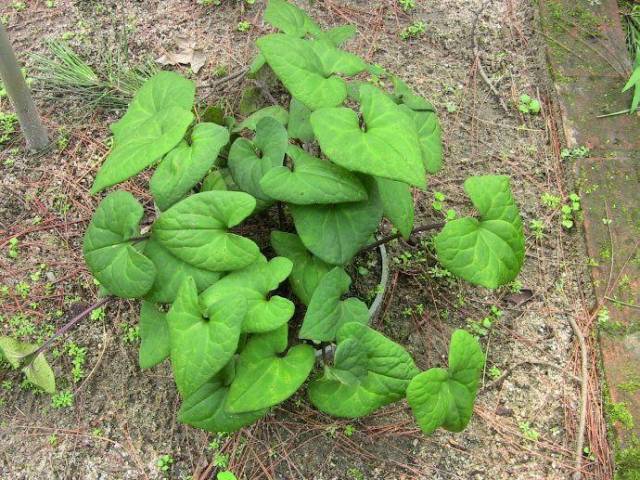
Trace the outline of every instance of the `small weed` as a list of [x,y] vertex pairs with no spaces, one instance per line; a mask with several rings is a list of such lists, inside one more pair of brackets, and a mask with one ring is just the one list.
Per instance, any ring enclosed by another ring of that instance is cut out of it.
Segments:
[[53,408],[59,409],[71,407],[74,402],[74,396],[72,392],[67,390],[63,391],[57,393],[53,395],[51,399]]
[[4,380],[0,385],[1,388],[6,391],[10,391],[13,387],[13,382],[10,380]]
[[50,446],[54,447],[57,443],[58,442],[58,438],[56,434],[55,433],[50,435],[47,438],[47,440]]
[[443,202],[445,201],[446,197],[444,193],[437,191],[435,192],[434,193],[434,200],[432,203],[432,208],[438,212],[442,211],[443,207]]
[[355,480],[364,480],[365,478],[363,472],[359,469],[355,467],[352,467],[347,470],[347,475],[350,479]]
[[0,112],[0,145],[7,142],[11,137],[11,136],[16,130],[17,118],[16,114]]
[[222,469],[226,469],[228,467],[230,458],[229,454],[225,453],[217,452],[214,455],[213,463],[215,467]]
[[574,223],[574,218],[575,212],[579,212],[581,208],[580,198],[576,193],[571,193],[569,196],[570,203],[563,205],[561,209],[562,217],[562,225],[565,229],[569,229],[573,227]]
[[478,337],[482,337],[486,336],[489,332],[494,322],[503,316],[503,312],[495,305],[491,307],[491,311],[489,315],[485,317],[481,320],[467,320],[467,330],[474,335]]
[[541,195],[541,200],[544,206],[548,208],[553,209],[557,208],[560,204],[561,200],[561,197],[546,192]]
[[91,311],[90,318],[93,321],[100,321],[104,320],[105,316],[105,310],[103,307],[99,307]]
[[630,393],[634,393],[640,390],[640,377],[634,377],[624,382],[619,384],[618,387],[621,390]]
[[247,21],[242,21],[237,24],[237,31],[242,32],[247,32],[250,30],[251,26],[251,24]]
[[203,6],[219,6],[221,3],[221,1],[219,0],[197,0],[197,3]]
[[17,259],[19,255],[19,242],[18,238],[14,237],[9,240],[8,244],[9,244],[8,256],[13,259]]
[[536,219],[532,219],[534,220],[530,220],[529,225],[533,235],[536,240],[541,240],[544,236],[544,224],[542,220]]
[[403,40],[408,40],[412,38],[417,38],[423,35],[426,31],[426,26],[424,22],[420,21],[417,21],[412,24],[408,26],[403,30],[401,31],[400,36]]
[[560,154],[561,158],[566,160],[569,159],[576,159],[587,158],[590,153],[590,149],[585,146],[578,146],[571,149],[565,148],[562,149]]
[[607,414],[612,423],[619,422],[625,429],[629,430],[634,427],[634,421],[633,417],[628,408],[627,404],[623,402],[611,402],[606,405]]
[[29,284],[23,281],[20,281],[15,287],[16,292],[22,299],[26,299],[29,295],[31,288]]
[[214,69],[213,74],[216,78],[220,78],[224,77],[228,75],[228,70],[226,66],[222,65],[219,66]]
[[403,11],[407,12],[415,8],[415,0],[398,0],[398,3],[401,7]]
[[502,374],[503,373],[501,369],[495,366],[492,366],[488,371],[489,377],[493,380],[494,380],[500,377]]
[[166,473],[170,470],[171,466],[174,462],[174,460],[172,456],[168,454],[165,454],[158,458],[156,465],[158,468],[162,473]]
[[524,421],[517,424],[521,432],[526,439],[535,442],[539,440],[540,436],[539,432],[535,430],[535,429],[531,427],[530,422]]
[[22,1],[14,1],[11,5],[11,6],[15,11],[19,12],[24,11],[27,7],[26,2]]
[[522,94],[519,98],[518,110],[523,113],[526,114],[536,115],[540,113],[541,107],[539,100],[533,99],[527,94]]
[[138,325],[137,327],[127,323],[122,323],[120,327],[123,333],[123,342],[131,344],[136,343],[140,338]]
[[516,279],[509,284],[508,287],[511,293],[519,293],[522,291],[523,285],[521,281]]
[[344,435],[349,438],[353,436],[353,435],[356,431],[356,429],[353,425],[349,424],[347,426],[346,424],[344,431]]
[[84,367],[86,361],[86,357],[87,347],[80,347],[76,344],[74,342],[70,342],[67,348],[67,353],[71,359],[71,361],[73,366],[72,370],[72,374],[73,382],[76,383],[80,381],[85,376]]

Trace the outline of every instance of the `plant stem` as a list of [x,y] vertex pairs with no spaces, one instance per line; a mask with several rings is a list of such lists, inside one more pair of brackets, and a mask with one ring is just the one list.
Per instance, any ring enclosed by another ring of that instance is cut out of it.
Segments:
[[[378,240],[362,248],[358,253],[362,253],[373,249],[381,245],[401,237],[401,233],[395,233],[381,238]],[[446,222],[434,222],[422,225],[421,225],[413,229],[409,236],[412,236],[421,232],[440,228],[444,226]]]
[[45,343],[32,353],[27,356],[24,367],[28,366],[38,355],[48,349],[51,345],[51,344],[70,330],[83,319],[89,315],[94,310],[109,302],[112,297],[106,297],[101,300],[88,307],[69,321],[50,337]]
[[43,125],[17,61],[8,36],[0,21],[0,77],[13,104],[27,145],[28,150],[35,152],[45,149],[50,144],[46,128]]

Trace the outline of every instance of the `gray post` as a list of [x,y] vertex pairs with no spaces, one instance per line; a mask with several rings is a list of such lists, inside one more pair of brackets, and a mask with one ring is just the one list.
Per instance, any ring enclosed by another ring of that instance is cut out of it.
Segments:
[[14,106],[29,151],[38,151],[46,148],[49,144],[48,134],[40,119],[39,115],[20,69],[7,34],[0,21],[0,76],[10,99]]

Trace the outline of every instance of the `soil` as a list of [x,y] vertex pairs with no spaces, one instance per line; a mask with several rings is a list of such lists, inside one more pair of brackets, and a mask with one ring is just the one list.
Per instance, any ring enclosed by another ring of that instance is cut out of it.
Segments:
[[[428,234],[411,243],[396,241],[388,245],[391,269],[389,286],[376,327],[408,348],[422,369],[445,364],[448,340],[454,328],[472,328],[498,308],[492,327],[481,338],[488,359],[473,419],[464,433],[438,431],[428,438],[420,433],[404,401],[356,421],[335,420],[314,411],[302,392],[275,409],[264,420],[231,436],[218,438],[176,422],[179,401],[167,363],[143,372],[138,368],[135,329],[138,306],[132,302],[111,302],[103,319],[86,320],[49,354],[58,378],[58,389],[73,392],[73,406],[55,409],[49,396],[23,388],[18,373],[1,370],[0,479],[80,479],[199,478],[206,466],[227,466],[241,479],[566,479],[573,472],[575,435],[579,405],[578,353],[569,318],[582,321],[592,302],[581,228],[563,229],[558,209],[546,208],[540,199],[545,192],[566,199],[573,185],[559,154],[560,145],[534,1],[416,0],[416,8],[405,14],[395,0],[325,0],[303,5],[324,26],[354,23],[361,34],[347,48],[396,73],[438,108],[444,134],[445,168],[430,178],[428,192],[415,192],[418,223],[441,219],[448,208],[462,215],[471,211],[462,183],[470,174],[508,174],[528,232],[526,260],[517,284],[495,291],[470,286],[437,268],[424,247]],[[80,256],[82,234],[98,200],[87,194],[92,178],[108,151],[108,123],[123,112],[89,108],[73,91],[62,99],[39,87],[35,97],[52,135],[60,141],[54,151],[36,158],[23,155],[22,140],[15,134],[0,152],[0,283],[10,288],[0,297],[1,333],[41,342],[72,315],[93,302],[97,292]],[[174,51],[177,37],[186,36],[205,52],[207,62],[197,76],[200,97],[236,112],[242,90],[251,85],[249,79],[214,84],[219,66],[232,75],[252,61],[254,39],[267,29],[261,24],[262,1],[252,5],[226,0],[219,6],[203,7],[193,0],[103,1],[57,0],[51,9],[41,1],[28,1],[24,12],[6,4],[0,8],[19,56],[32,66],[28,53],[48,53],[42,39],[68,38],[74,49],[104,75],[109,67],[101,53],[123,49],[122,32],[126,32],[130,65]],[[605,443],[585,453],[585,478],[601,478],[593,464],[609,465],[610,456]],[[83,379],[73,382],[69,342],[87,348]],[[377,257],[360,260],[371,272],[356,280],[355,288],[369,302]],[[544,108],[539,116],[518,113],[518,97],[524,93],[540,100]],[[402,41],[399,32],[415,21],[425,22],[425,33],[417,38]],[[509,109],[506,113],[479,73],[480,63]],[[126,185],[139,198],[148,200],[144,177]],[[155,462],[166,453],[174,460],[168,472],[162,473]],[[432,207],[436,190],[446,196],[442,212]],[[539,239],[529,227],[531,219],[543,222],[543,234]],[[17,259],[9,256],[10,237],[19,238]],[[253,24],[248,33],[236,31],[241,19]],[[22,281],[31,289],[23,298],[15,288]],[[479,58],[474,55],[472,34],[478,41]],[[7,99],[2,99],[0,109],[10,111]]]

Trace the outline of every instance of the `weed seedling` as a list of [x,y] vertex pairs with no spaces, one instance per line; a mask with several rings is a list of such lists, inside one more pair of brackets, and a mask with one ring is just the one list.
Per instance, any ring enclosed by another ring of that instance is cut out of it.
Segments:
[[398,2],[401,7],[403,11],[407,12],[415,8],[415,0],[398,0]]
[[527,94],[522,94],[519,98],[518,110],[522,113],[527,114],[535,115],[539,114],[541,110],[541,106],[539,100],[533,99]]
[[160,471],[164,474],[168,473],[169,469],[170,471],[171,466],[174,462],[174,460],[172,456],[168,454],[165,454],[158,458],[156,465]]
[[539,441],[540,435],[538,431],[531,427],[530,422],[524,421],[517,424],[521,432],[526,439],[535,442]]
[[344,435],[349,438],[353,436],[353,435],[356,431],[356,429],[353,425],[349,424],[347,426],[346,424],[344,431]]
[[9,247],[8,252],[8,256],[13,259],[17,259],[19,255],[19,242],[18,238],[14,237],[10,239],[8,243]]
[[251,25],[248,21],[242,21],[237,24],[237,31],[245,33],[244,32],[250,31]]
[[53,395],[51,399],[53,408],[57,409],[61,409],[71,407],[74,401],[74,396],[72,392],[65,390],[66,391],[61,391]]
[[578,146],[571,149],[565,148],[562,149],[560,154],[561,158],[565,160],[570,159],[576,159],[587,158],[590,154],[590,149],[585,146]]
[[426,26],[424,22],[420,21],[417,21],[412,24],[408,26],[403,30],[401,31],[400,36],[403,40],[408,40],[412,38],[417,38],[423,35],[426,31]]

